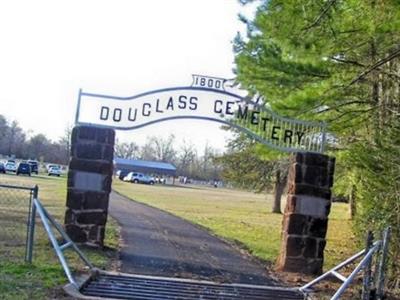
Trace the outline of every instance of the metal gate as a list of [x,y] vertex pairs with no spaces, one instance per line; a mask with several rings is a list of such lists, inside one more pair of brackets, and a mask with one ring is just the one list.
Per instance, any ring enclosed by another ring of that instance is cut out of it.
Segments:
[[[52,245],[64,270],[69,282],[64,288],[69,295],[79,299],[91,299],[95,300],[106,299],[137,299],[148,300],[177,299],[191,300],[198,299],[222,299],[267,300],[271,299],[292,300],[311,299],[311,295],[316,293],[311,287],[330,276],[340,279],[343,283],[330,300],[338,300],[360,272],[364,270],[364,279],[362,299],[369,300],[371,295],[370,291],[374,281],[371,276],[372,257],[375,255],[379,262],[375,271],[378,272],[377,299],[383,299],[383,284],[390,229],[386,230],[382,239],[372,243],[372,235],[369,236],[366,248],[345,261],[309,283],[301,287],[293,288],[238,284],[222,284],[205,281],[150,276],[109,272],[96,269],[64,231],[61,225],[57,223],[41,204],[38,198],[34,198],[31,218],[34,223],[36,212],[38,213]],[[79,256],[91,272],[86,278],[74,278],[63,252],[68,248],[72,248]],[[338,273],[340,269],[356,261],[357,259],[361,260],[348,277]],[[59,232],[62,238],[61,245],[55,237],[53,229]],[[32,232],[35,226],[31,226]]]
[[31,221],[32,200],[38,196],[38,186],[32,187],[0,184],[0,257],[12,261],[18,261],[24,258],[26,262],[31,262],[32,258],[32,247],[28,246],[32,244],[30,241],[33,237],[28,233],[33,232],[29,227],[35,225]]

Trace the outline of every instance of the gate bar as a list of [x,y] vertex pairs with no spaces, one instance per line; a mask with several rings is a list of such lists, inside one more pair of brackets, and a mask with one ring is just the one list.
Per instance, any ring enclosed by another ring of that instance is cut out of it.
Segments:
[[[316,278],[300,288],[301,291],[305,291],[311,287],[312,286],[321,281],[327,277],[335,272],[351,263],[360,257],[364,255],[365,251],[365,249],[362,250],[338,265],[331,269],[326,272],[320,276]],[[377,242],[374,243],[374,244],[375,245]]]
[[372,247],[370,249],[363,259],[360,262],[347,279],[340,287],[331,299],[331,300],[335,300],[339,299],[339,298],[345,290],[352,282],[354,278],[361,269],[365,267],[370,261],[375,252],[379,251],[382,241],[377,241],[375,245]]
[[[361,299],[364,300],[368,300],[370,295],[371,284],[372,270],[371,271],[372,265],[372,256],[366,263],[364,268],[364,272],[362,288],[362,292]],[[369,251],[372,246],[373,240],[373,235],[372,231],[368,231],[366,241],[366,251]]]
[[377,289],[376,296],[378,300],[382,300],[384,295],[384,290],[385,272],[386,264],[388,253],[388,249],[391,232],[391,227],[387,227],[389,228],[386,228],[383,234],[383,241],[381,258],[379,262],[377,280]]
[[[373,255],[378,252],[382,244],[381,240],[374,242],[369,250],[364,249],[338,265],[328,271],[305,285],[299,288],[300,291],[307,293],[309,288],[329,276],[332,275],[341,280],[343,283],[330,300],[337,300],[352,282],[354,278],[362,268],[365,268],[365,265],[371,260]],[[357,266],[353,271],[347,278],[336,271],[342,268],[353,262],[357,259],[363,256],[365,254],[363,258]]]
[[38,204],[37,199],[34,199],[35,205],[37,207],[37,211],[41,219],[45,229],[51,242],[56,253],[61,263],[65,273],[67,277],[71,284],[77,287],[78,287],[77,283],[73,277],[65,258],[62,252],[59,247],[58,243],[48,222],[42,207]]
[[29,212],[28,229],[29,231],[27,235],[26,258],[25,257],[26,262],[30,263],[31,265],[32,261],[33,251],[34,241],[35,223],[36,211],[36,207],[33,200],[31,199],[37,199],[38,197],[38,193],[39,187],[36,185],[33,189],[33,195],[32,192],[32,188],[31,191]]
[[[57,230],[61,235],[62,237],[66,242],[67,243],[65,244],[61,246],[65,246],[65,248],[70,247],[72,247],[86,265],[89,269],[94,269],[94,266],[92,264],[79,248],[77,246],[65,232],[61,225],[53,218],[41,204],[38,200],[39,204],[43,210],[44,213],[47,218]],[[59,244],[57,244],[59,248],[60,248]],[[68,246],[66,245],[68,242]]]
[[[64,231],[63,229],[46,210],[40,203],[39,199],[35,198],[34,197],[33,202],[41,219],[48,236],[52,244],[58,258],[69,281],[76,289],[80,288],[72,274],[65,257],[62,251],[67,247],[66,245],[72,246],[75,251],[84,262],[90,269],[93,269],[94,267],[86,257],[73,242]],[[57,241],[49,223],[49,222],[55,227],[62,237],[66,242],[64,245],[60,246]]]

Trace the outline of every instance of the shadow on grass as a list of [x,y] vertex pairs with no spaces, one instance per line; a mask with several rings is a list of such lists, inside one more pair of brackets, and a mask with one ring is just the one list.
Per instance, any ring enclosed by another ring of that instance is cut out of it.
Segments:
[[[157,188],[176,188],[181,189],[198,190],[204,190],[204,188],[212,188],[212,186],[203,185],[199,186],[188,185],[174,184],[155,184],[154,187]],[[127,183],[129,182],[125,182],[123,183]],[[134,184],[133,182],[132,184]]]

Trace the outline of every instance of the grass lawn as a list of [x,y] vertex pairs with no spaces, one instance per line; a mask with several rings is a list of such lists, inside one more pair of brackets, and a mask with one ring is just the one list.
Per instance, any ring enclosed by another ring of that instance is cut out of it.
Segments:
[[[61,286],[67,283],[67,279],[39,220],[35,236],[35,243],[33,261],[32,265],[24,263],[23,259],[25,251],[24,243],[4,243],[5,241],[0,241],[0,299],[60,299],[63,295]],[[0,174],[0,184],[10,184],[31,187],[37,184],[39,188],[39,198],[48,211],[61,223],[63,223],[66,197],[66,177],[33,176],[31,177]],[[110,261],[116,257],[116,251],[104,251],[84,249],[85,252],[93,263],[100,268],[107,267]],[[8,190],[0,190],[0,208],[3,218],[0,222],[0,235],[6,226],[4,215],[5,207],[10,210],[9,202],[5,206],[6,201],[22,199],[21,192],[15,192]],[[106,245],[112,248],[118,248],[118,228],[116,222],[109,219],[107,226]],[[66,250],[66,254],[73,269],[78,272],[83,266],[75,255]],[[16,240],[23,240],[26,232],[26,226],[19,225],[14,228],[12,233],[16,236]],[[19,224],[14,219],[14,224]]]
[[[240,245],[255,256],[272,263],[275,261],[279,252],[281,233],[282,215],[271,213],[272,201],[272,196],[268,195],[229,189],[200,186],[176,186],[132,184],[115,179],[113,183],[113,188],[120,193],[130,198],[167,211],[206,228],[217,235]],[[334,203],[331,210],[325,256],[325,269],[333,266],[354,253],[355,247],[348,217],[348,204]]]
[[[269,262],[274,262],[279,251],[282,215],[270,214],[272,200],[271,196],[235,190],[208,187],[151,186],[147,185],[124,183],[115,179],[112,187],[121,193],[133,199],[170,212],[201,226],[226,239],[235,242],[256,256]],[[62,298],[63,294],[60,287],[67,282],[66,278],[50,244],[42,228],[39,225],[36,234],[33,265],[23,263],[24,248],[23,244],[7,246],[0,240],[0,299],[31,299]],[[10,184],[28,186],[39,185],[39,197],[44,205],[55,218],[62,223],[64,215],[66,194],[66,178],[60,178],[44,176],[31,176],[0,175],[0,184]],[[331,211],[326,254],[326,267],[329,267],[353,253],[354,249],[350,227],[350,222],[347,218],[347,204],[334,204]],[[85,249],[89,259],[99,268],[109,268],[110,261],[116,258],[116,251],[98,251]],[[114,249],[118,247],[118,227],[115,221],[110,218],[108,222],[106,236],[106,245]],[[83,267],[74,255],[67,255],[74,271],[78,271]],[[21,225],[14,233],[23,239],[26,227]],[[5,229],[5,220],[0,217],[0,228]],[[12,196],[9,191],[1,197]],[[0,198],[0,213],[2,213],[2,203]]]

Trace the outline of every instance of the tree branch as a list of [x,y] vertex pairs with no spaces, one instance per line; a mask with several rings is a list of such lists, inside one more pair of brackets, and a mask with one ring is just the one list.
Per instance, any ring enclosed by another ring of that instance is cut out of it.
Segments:
[[340,111],[337,109],[339,108],[350,105],[355,104],[368,104],[368,102],[366,101],[356,100],[352,100],[354,101],[350,101],[343,103],[342,103],[333,107],[329,107],[326,109],[322,111],[316,113],[323,113],[332,110],[336,110]]
[[400,56],[400,48],[385,58],[382,59],[378,61],[371,66],[366,70],[360,74],[354,79],[352,80],[348,86],[348,87],[352,85],[362,79],[371,72],[377,69],[384,64],[399,56]]
[[[348,60],[342,59],[335,57],[328,57],[331,59],[340,63],[344,63],[353,65],[362,67],[366,67],[366,65],[365,65],[353,60]],[[393,77],[397,79],[400,79],[400,76],[394,73],[388,72],[379,67],[375,68],[380,71],[383,74],[388,76]]]
[[308,30],[318,25],[322,19],[328,12],[331,7],[335,4],[336,0],[330,0],[328,3],[317,18],[315,19],[313,23],[308,26],[302,29],[304,30]]
[[359,110],[347,111],[343,113],[337,117],[333,118],[328,120],[327,122],[333,122],[338,120],[351,113],[363,113],[361,114],[367,113],[375,109],[377,107],[373,107],[365,110]]
[[337,62],[350,64],[362,67],[365,67],[365,65],[353,60],[348,60],[342,59],[335,57],[331,57],[329,58]]

